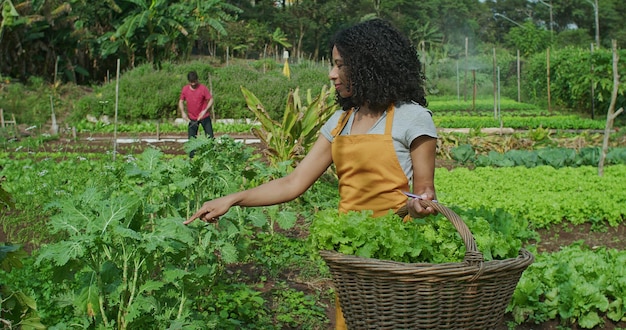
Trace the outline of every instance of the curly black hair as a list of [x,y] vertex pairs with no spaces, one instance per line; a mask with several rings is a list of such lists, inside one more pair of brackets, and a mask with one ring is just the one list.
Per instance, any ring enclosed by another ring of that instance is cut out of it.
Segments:
[[347,75],[352,83],[353,95],[348,98],[343,98],[337,94],[337,102],[345,110],[368,103],[370,108],[382,112],[392,103],[408,102],[413,101],[427,107],[424,84],[425,78],[421,70],[421,64],[416,50],[409,39],[387,21],[380,19],[372,19],[342,30],[335,34],[330,43],[330,52],[335,46],[340,53],[347,68]]

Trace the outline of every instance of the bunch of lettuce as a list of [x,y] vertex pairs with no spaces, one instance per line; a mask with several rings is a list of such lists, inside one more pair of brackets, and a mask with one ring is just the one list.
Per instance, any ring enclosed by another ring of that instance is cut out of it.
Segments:
[[[373,218],[370,211],[352,211],[341,215],[337,210],[324,210],[316,213],[310,228],[310,241],[316,250],[330,250],[349,255],[409,263],[431,263],[462,262],[465,252],[465,246],[459,234],[450,221],[441,214],[405,222],[391,211],[383,217]],[[468,226],[475,239],[479,251],[483,253],[485,260],[500,260],[516,257],[524,243],[538,239],[538,234],[528,228],[528,223],[522,219],[518,219],[501,210],[490,210],[483,208],[476,210],[455,211]]]

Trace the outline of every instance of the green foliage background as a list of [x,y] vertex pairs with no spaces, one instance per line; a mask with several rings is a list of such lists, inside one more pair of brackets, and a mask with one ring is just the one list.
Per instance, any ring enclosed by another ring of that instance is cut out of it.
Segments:
[[[118,120],[123,123],[139,123],[147,121],[168,122],[180,116],[177,104],[181,89],[187,82],[186,73],[196,69],[202,82],[212,89],[215,99],[215,118],[253,119],[254,115],[247,107],[241,90],[242,86],[254,93],[263,103],[271,117],[276,120],[282,116],[288,93],[298,88],[303,95],[309,90],[316,96],[328,83],[328,64],[323,62],[303,61],[297,64],[290,64],[290,79],[283,74],[283,64],[272,60],[235,60],[227,66],[206,59],[182,63],[166,62],[158,70],[148,63],[121,73],[118,86],[115,75],[109,77],[108,82],[88,87],[67,83],[48,84],[41,78],[31,77],[27,83],[11,82],[0,86],[0,106],[7,114],[14,114],[19,124],[43,126],[50,123],[50,115],[53,109],[58,120],[66,126],[76,126],[85,121],[88,115],[98,118],[106,114],[112,121],[115,114],[116,92],[119,87]],[[518,102],[517,78],[514,73],[516,64],[514,57],[502,55],[501,109],[505,115],[533,116],[563,114],[604,119],[608,108],[613,87],[612,53],[607,49],[598,50],[592,54],[578,48],[564,48],[551,52],[551,108],[548,107],[547,59],[545,53],[533,55],[522,66],[520,95],[523,102]],[[439,116],[459,115],[484,116],[494,112],[494,89],[493,76],[486,64],[493,59],[485,56],[473,58],[481,69],[476,72],[476,80],[461,88],[460,82],[464,79],[463,74],[454,72],[455,61],[443,61],[426,70],[427,75],[429,108]],[[484,119],[467,127],[488,127],[499,126],[497,117],[485,124]],[[626,106],[623,83],[619,88],[616,109]],[[580,128],[602,128],[604,123],[598,123]],[[446,119],[440,122],[443,127],[454,127],[447,123],[455,119]],[[626,70],[626,62],[620,61],[618,71]],[[536,124],[528,127],[538,127],[543,119],[535,118]],[[622,124],[624,116],[618,116],[617,126]],[[471,92],[475,85],[477,91],[475,100]],[[620,51],[621,58],[626,58],[626,51]],[[562,128],[575,128],[565,124]]]
[[[289,92],[297,87],[305,91],[309,89],[315,94],[319,94],[323,86],[328,83],[327,67],[319,64],[311,65],[293,66],[291,78],[282,75],[282,66],[256,68],[253,62],[241,61],[235,65],[216,67],[204,61],[194,61],[189,63],[177,65],[170,63],[163,64],[161,70],[155,70],[149,65],[143,65],[122,75],[119,82],[120,90],[118,119],[128,122],[147,120],[168,120],[179,117],[178,102],[181,88],[187,83],[186,73],[192,70],[197,71],[201,82],[211,89],[215,98],[215,113],[217,118],[253,118],[254,116],[248,109],[240,87],[244,86],[260,98],[271,115],[276,118],[282,115],[285,101]],[[94,88],[94,92],[76,101],[70,117],[75,121],[81,121],[88,114],[98,117],[105,115],[112,117],[114,113],[116,84],[112,82]]]

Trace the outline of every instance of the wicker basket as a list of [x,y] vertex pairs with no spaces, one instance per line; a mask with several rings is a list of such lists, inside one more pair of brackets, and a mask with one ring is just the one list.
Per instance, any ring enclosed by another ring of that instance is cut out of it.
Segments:
[[500,323],[521,275],[534,259],[532,254],[522,248],[517,258],[486,261],[478,250],[474,238],[466,225],[458,215],[448,208],[440,204],[427,201],[420,201],[423,206],[432,206],[451,221],[463,240],[467,251],[463,262],[438,264],[420,263],[404,263],[346,255],[333,251],[321,251],[320,254],[329,266],[347,325],[349,330],[374,329],[496,329]]

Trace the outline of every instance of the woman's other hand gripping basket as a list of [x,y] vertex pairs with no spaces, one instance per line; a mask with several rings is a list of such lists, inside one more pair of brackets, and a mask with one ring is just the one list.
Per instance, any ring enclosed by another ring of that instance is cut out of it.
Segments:
[[[472,217],[468,221],[469,226],[450,208],[435,202],[419,200],[423,207],[434,207],[441,215],[407,222],[403,222],[398,214],[391,212],[386,216],[373,219],[367,211],[341,214],[334,210],[317,213],[311,228],[311,238],[330,269],[348,329],[496,329],[500,324],[521,275],[534,259],[533,255],[521,247],[521,237],[529,233],[527,228],[509,228],[506,233],[496,230],[503,220],[502,214],[490,217],[488,209],[466,212]],[[504,217],[510,227],[521,226],[511,217]]]

